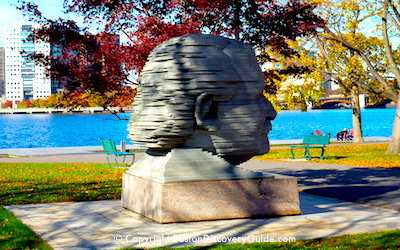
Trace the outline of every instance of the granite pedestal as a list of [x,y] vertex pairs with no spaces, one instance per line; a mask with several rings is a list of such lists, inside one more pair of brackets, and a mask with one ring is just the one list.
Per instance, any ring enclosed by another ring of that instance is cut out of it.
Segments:
[[290,215],[300,214],[299,198],[296,178],[287,176],[266,174],[261,172],[253,172],[232,165],[210,153],[195,149],[178,150],[174,149],[166,156],[148,156],[133,166],[123,176],[122,199],[123,207],[143,215],[155,221],[162,223],[209,220]]

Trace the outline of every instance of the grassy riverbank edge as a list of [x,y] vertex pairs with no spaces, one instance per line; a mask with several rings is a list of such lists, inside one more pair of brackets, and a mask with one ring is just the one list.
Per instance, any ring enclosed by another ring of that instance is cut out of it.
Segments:
[[[321,149],[318,148],[314,149],[309,149],[313,158],[312,161],[307,161],[312,163],[335,164],[351,165],[356,166],[390,168],[400,168],[400,154],[385,154],[388,147],[388,143],[375,143],[373,144],[359,144],[355,145],[351,144],[339,145],[330,145],[325,148],[325,155],[326,159],[323,160],[319,159]],[[254,159],[274,161],[291,161],[289,146],[272,147],[269,153],[259,156],[254,157]],[[303,148],[295,148],[294,152],[296,159],[300,160],[303,159]]]

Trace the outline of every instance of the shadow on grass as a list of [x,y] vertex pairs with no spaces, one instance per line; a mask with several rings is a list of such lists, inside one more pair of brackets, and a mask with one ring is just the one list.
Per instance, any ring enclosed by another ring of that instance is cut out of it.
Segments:
[[326,156],[325,158],[328,160],[336,160],[349,158],[350,157],[342,156]]

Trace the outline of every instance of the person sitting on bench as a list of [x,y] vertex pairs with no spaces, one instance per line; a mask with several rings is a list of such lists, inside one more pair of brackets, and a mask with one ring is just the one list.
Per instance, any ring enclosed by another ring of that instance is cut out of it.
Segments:
[[344,141],[346,140],[348,135],[348,131],[347,128],[344,128],[344,129],[336,134],[336,137],[338,141],[340,140]]

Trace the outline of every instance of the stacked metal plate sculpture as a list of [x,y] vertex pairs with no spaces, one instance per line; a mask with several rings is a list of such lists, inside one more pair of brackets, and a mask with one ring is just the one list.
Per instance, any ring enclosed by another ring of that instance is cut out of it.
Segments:
[[151,54],[140,76],[140,85],[135,101],[135,109],[128,127],[129,137],[134,144],[148,148],[145,158],[135,163],[124,175],[122,200],[125,207],[160,222],[170,222],[293,214],[299,214],[297,186],[297,179],[289,177],[277,177],[268,173],[249,171],[236,166],[254,156],[269,152],[269,142],[267,136],[276,113],[269,101],[262,95],[265,86],[263,76],[251,47],[235,40],[213,35],[189,34],[171,39],[158,46]]

